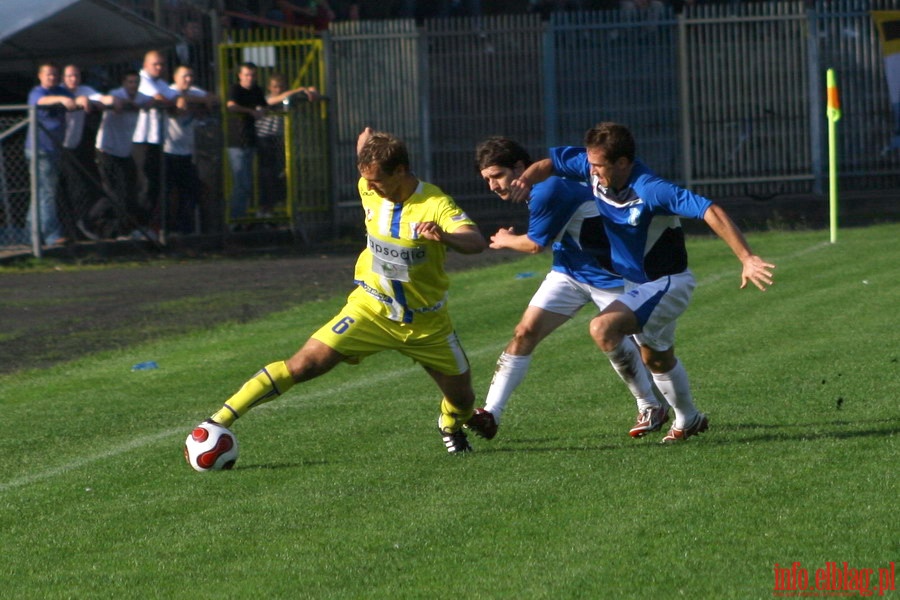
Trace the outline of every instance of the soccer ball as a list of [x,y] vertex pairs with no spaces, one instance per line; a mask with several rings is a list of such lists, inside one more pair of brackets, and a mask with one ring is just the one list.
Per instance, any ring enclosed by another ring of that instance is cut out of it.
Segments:
[[185,459],[191,467],[198,471],[204,471],[230,469],[234,466],[238,457],[238,445],[236,437],[229,429],[210,421],[206,421],[196,426],[187,437],[184,446]]

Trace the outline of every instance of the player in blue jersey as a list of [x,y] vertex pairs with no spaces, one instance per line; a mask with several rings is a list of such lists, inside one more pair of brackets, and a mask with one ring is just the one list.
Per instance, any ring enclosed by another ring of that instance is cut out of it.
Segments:
[[[535,348],[543,339],[568,320],[585,305],[592,303],[602,310],[624,292],[622,278],[610,272],[610,245],[590,188],[584,183],[558,177],[550,177],[532,188],[528,204],[529,220],[527,233],[519,235],[510,228],[501,228],[491,238],[491,249],[507,248],[526,253],[538,253],[550,246],[554,255],[551,270],[531,300],[515,329],[514,336],[498,359],[484,409],[478,409],[465,426],[489,440],[496,434],[502,413],[512,393],[525,377]],[[638,349],[630,337],[625,337],[618,352],[609,354],[610,361],[637,401],[638,413],[636,422],[629,432],[633,438],[660,429],[668,419],[667,405],[658,400]],[[505,137],[490,137],[476,147],[476,166],[489,188],[503,200],[509,200],[511,182],[533,163],[528,153],[519,143]]]
[[722,208],[709,200],[660,178],[635,156],[635,140],[626,126],[605,121],[587,131],[583,147],[551,148],[550,158],[532,164],[511,186],[513,201],[524,201],[534,185],[555,174],[579,179],[590,183],[610,241],[612,269],[624,277],[626,291],[590,323],[591,334],[598,346],[607,354],[619,352],[628,335],[634,335],[655,383],[675,412],[675,420],[662,443],[679,442],[708,429],[708,417],[695,407],[687,374],[674,349],[676,321],[687,307],[696,282],[688,267],[684,236],[678,217],[701,219],[731,248],[742,264],[741,289],[752,283],[762,291],[772,284],[772,265],[753,253],[740,230]]
[[[437,427],[449,453],[467,452],[472,450],[462,426],[474,412],[475,395],[472,387],[469,362],[454,331],[447,308],[448,278],[444,268],[447,247],[467,255],[481,252],[488,246],[479,229],[451,198],[434,185],[419,180],[411,170],[406,145],[395,136],[366,128],[357,141],[357,164],[360,175],[358,186],[365,218],[367,244],[356,264],[354,279],[357,286],[339,313],[311,336],[298,352],[288,359],[271,363],[258,372],[210,418],[226,428],[253,407],[282,395],[295,384],[323,375],[343,361],[353,364],[370,355],[385,350],[396,350],[421,364],[443,393]],[[390,396],[390,390],[381,390],[382,396]]]

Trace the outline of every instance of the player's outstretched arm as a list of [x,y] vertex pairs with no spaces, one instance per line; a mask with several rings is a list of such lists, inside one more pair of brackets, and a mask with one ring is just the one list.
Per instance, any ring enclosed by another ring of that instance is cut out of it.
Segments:
[[532,186],[536,184],[544,181],[554,174],[553,162],[549,159],[543,159],[533,163],[523,171],[521,175],[510,183],[510,188],[509,201],[516,203],[526,202],[529,198]]
[[717,235],[727,243],[742,264],[741,289],[745,288],[748,282],[752,282],[757,288],[763,291],[773,284],[772,270],[776,266],[765,261],[753,253],[740,230],[725,211],[714,203],[704,214],[704,220]]
[[525,253],[536,254],[542,251],[543,247],[533,241],[526,235],[519,235],[515,234],[513,227],[508,228],[500,228],[497,233],[490,237],[490,248],[495,249],[502,249],[506,248]]
[[478,254],[487,248],[487,243],[481,233],[475,226],[465,225],[458,228],[452,233],[447,233],[437,224],[433,222],[418,223],[416,230],[419,236],[425,239],[440,242],[463,254]]

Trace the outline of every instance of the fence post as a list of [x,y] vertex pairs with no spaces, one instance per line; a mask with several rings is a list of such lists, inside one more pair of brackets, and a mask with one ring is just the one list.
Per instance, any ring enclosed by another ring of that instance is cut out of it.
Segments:
[[37,111],[36,106],[29,106],[28,113],[30,125],[28,132],[31,154],[29,162],[30,178],[30,213],[31,217],[30,228],[30,235],[33,255],[37,258],[42,258],[41,233],[40,221],[41,215],[38,188],[39,183],[38,176],[38,152],[39,154]]
[[[327,161],[329,176],[328,192],[331,220],[331,230],[333,238],[337,238],[339,233],[338,185],[334,182],[338,181],[339,175],[337,162],[338,146],[337,124],[330,105],[326,105],[326,135],[328,146]],[[332,34],[326,30],[322,36],[322,49],[324,65],[324,79],[326,86],[330,86],[331,82],[335,81]],[[332,94],[330,87],[324,87],[323,93]]]
[[542,90],[545,144],[545,149],[559,145],[559,128],[556,68],[555,33],[552,18],[544,23],[542,30],[542,39],[543,53],[542,69],[543,81]]
[[423,174],[422,178],[427,181],[432,181],[433,168],[432,151],[433,153],[432,134],[430,124],[431,118],[430,107],[431,101],[429,93],[429,83],[428,45],[427,32],[424,26],[418,26],[415,40],[418,71],[418,91],[420,110],[420,124],[422,140],[422,153],[424,160],[422,167]]
[[826,175],[823,158],[826,145],[821,114],[823,83],[821,77],[819,45],[818,40],[818,14],[814,8],[808,8],[807,13],[807,43],[808,51],[809,105],[810,151],[811,169],[813,177],[813,193],[821,196],[824,192],[824,183]]
[[676,35],[677,39],[677,76],[679,93],[680,115],[681,158],[682,180],[685,188],[691,189],[693,176],[692,153],[692,130],[690,106],[690,95],[688,73],[689,67],[687,53],[687,32],[686,19],[684,13],[680,11],[677,15]]

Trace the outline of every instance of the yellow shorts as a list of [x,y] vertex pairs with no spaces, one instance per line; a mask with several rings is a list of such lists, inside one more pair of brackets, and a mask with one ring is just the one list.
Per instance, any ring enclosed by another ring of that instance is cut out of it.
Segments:
[[349,362],[355,362],[372,354],[386,350],[396,350],[424,366],[446,375],[459,375],[469,370],[469,362],[454,330],[447,309],[435,313],[417,316],[415,322],[410,324],[396,322],[374,313],[361,304],[350,300],[334,318],[311,336],[349,358]]

